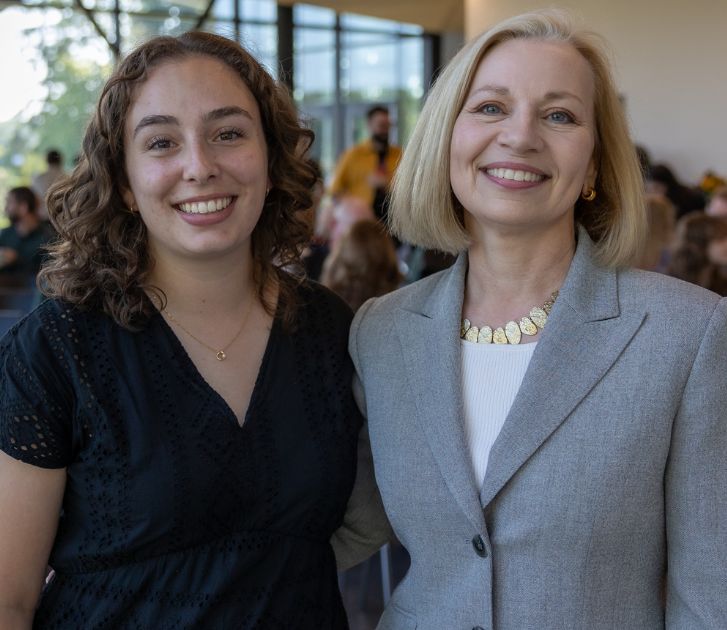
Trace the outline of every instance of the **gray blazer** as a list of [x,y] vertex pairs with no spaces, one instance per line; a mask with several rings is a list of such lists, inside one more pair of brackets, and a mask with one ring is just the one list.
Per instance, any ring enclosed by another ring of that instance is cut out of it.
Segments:
[[[362,405],[368,419],[376,479],[391,526],[411,556],[411,566],[380,620],[380,630],[528,630],[727,629],[727,301],[708,291],[656,274],[638,271],[613,271],[596,265],[590,239],[581,231],[575,257],[508,417],[492,449],[484,481],[474,479],[464,435],[459,328],[467,260],[463,254],[452,268],[364,305],[354,319],[349,346],[363,388]],[[354,497],[372,497],[371,482],[363,470]],[[350,511],[362,520],[353,529],[364,531],[367,510],[359,504]],[[665,609],[663,604],[664,574],[668,566]]]

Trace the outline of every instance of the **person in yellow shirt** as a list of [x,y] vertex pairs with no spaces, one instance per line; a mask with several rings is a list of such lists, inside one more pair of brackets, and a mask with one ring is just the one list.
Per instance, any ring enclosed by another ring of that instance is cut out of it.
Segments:
[[371,206],[377,218],[384,220],[386,218],[387,194],[395,170],[401,156],[401,148],[388,142],[391,123],[388,109],[379,104],[367,110],[367,124],[370,138],[348,149],[341,157],[336,167],[330,193],[334,200],[339,200],[343,197],[352,196],[361,199]]

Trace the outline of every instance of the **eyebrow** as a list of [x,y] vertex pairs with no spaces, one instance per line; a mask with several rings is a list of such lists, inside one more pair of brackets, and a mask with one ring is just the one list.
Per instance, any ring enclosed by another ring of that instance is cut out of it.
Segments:
[[[252,115],[246,110],[237,106],[228,106],[215,109],[203,115],[203,121],[206,122],[214,121],[233,116],[241,115],[253,121]],[[154,125],[179,125],[179,121],[176,117],[169,115],[154,114],[154,115],[145,116],[136,126],[133,133],[134,139],[143,128]]]
[[[567,98],[572,98],[582,103],[584,103],[582,99],[574,93],[565,90],[563,91],[550,91],[545,94],[543,100],[545,102]],[[477,94],[481,92],[492,93],[502,96],[510,96],[510,90],[506,87],[488,84],[477,88],[472,94]]]

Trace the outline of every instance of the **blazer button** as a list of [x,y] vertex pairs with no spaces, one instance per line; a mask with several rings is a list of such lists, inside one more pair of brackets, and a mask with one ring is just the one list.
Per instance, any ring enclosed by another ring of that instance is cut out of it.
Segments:
[[475,550],[478,555],[483,558],[487,557],[488,553],[484,540],[480,534],[478,534],[472,539],[472,543]]
[[484,628],[480,626],[476,626],[471,629],[473,630],[484,630]]

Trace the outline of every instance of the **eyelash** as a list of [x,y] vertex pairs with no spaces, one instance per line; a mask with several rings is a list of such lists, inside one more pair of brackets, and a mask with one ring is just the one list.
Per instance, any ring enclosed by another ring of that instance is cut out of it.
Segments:
[[146,150],[164,150],[169,148],[169,146],[163,147],[157,146],[161,143],[166,143],[171,144],[171,140],[164,136],[155,136],[148,141],[146,145]]
[[[222,129],[216,136],[221,139],[223,135],[235,134],[235,139],[243,138],[245,135],[241,129],[237,128],[231,128],[227,129]],[[224,141],[229,141],[233,139],[223,140]]]
[[[155,136],[146,143],[146,149],[150,151],[163,151],[171,148],[172,140],[165,136]],[[223,142],[230,142],[245,136],[244,132],[240,129],[236,128],[231,128],[227,129],[224,129],[218,132],[216,137]],[[234,134],[232,138],[222,136],[229,136],[229,134]],[[168,146],[159,146],[164,143]]]

